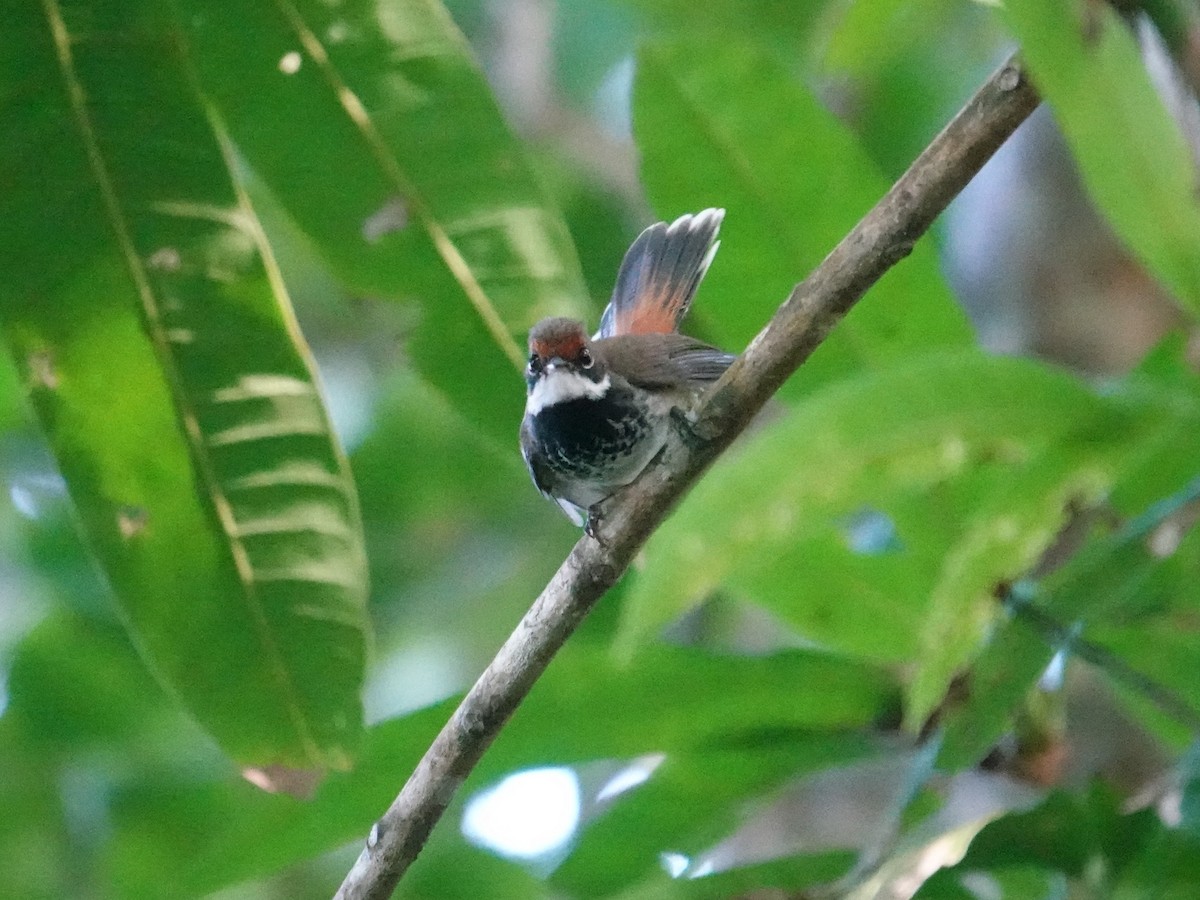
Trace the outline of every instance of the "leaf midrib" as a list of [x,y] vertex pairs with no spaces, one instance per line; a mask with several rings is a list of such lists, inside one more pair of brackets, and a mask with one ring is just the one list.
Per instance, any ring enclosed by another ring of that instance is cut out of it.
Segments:
[[271,632],[264,609],[255,589],[255,577],[247,549],[239,536],[232,506],[222,488],[211,457],[207,453],[197,415],[183,387],[183,379],[175,362],[159,312],[159,305],[126,223],[126,216],[87,109],[86,97],[75,68],[71,34],[67,28],[58,0],[41,0],[52,36],[60,72],[73,117],[108,220],[145,314],[147,331],[169,385],[197,471],[210,499],[225,537],[246,604],[267,659],[270,671],[281,691],[285,708],[309,759],[321,759],[321,753],[303,714],[298,691]]

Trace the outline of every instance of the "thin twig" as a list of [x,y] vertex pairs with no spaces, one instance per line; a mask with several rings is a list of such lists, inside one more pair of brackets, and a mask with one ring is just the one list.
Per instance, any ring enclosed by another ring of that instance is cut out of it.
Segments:
[[394,802],[372,829],[367,844],[336,895],[339,900],[389,897],[397,882],[416,857],[456,791],[555,654],[595,603],[617,580],[672,507],[872,284],[907,254],[936,217],[1039,102],[1014,59],[999,68],[884,197],[789,297],[766,327],[703,400],[695,416],[696,442],[671,442],[660,464],[613,500],[601,528],[602,543],[587,537],[581,539],[430,747]]

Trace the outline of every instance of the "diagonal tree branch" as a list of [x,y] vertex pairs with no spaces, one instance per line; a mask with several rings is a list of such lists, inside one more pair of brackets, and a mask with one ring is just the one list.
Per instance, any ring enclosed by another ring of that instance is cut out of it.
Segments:
[[373,827],[365,847],[336,895],[339,900],[389,897],[464,780],[558,650],[601,596],[614,584],[675,503],[743,429],[780,385],[802,364],[866,290],[905,255],[945,207],[1038,104],[1038,99],[1015,59],[1011,59],[987,81],[890,190],[787,299],[770,322],[703,400],[692,421],[696,440],[671,442],[659,464],[614,499],[601,527],[601,542],[585,537],[580,540],[432,744],[389,809]]

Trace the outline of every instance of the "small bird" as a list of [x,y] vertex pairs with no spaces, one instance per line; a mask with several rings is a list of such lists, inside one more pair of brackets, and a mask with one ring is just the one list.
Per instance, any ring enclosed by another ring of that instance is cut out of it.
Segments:
[[528,395],[520,433],[521,450],[537,490],[556,502],[570,518],[593,534],[599,503],[638,478],[665,445],[673,419],[726,370],[735,357],[676,331],[718,248],[717,234],[724,215],[723,209],[709,209],[645,229],[627,251],[597,334],[589,339],[582,322],[559,316],[542,320],[530,330],[528,364],[525,371]]

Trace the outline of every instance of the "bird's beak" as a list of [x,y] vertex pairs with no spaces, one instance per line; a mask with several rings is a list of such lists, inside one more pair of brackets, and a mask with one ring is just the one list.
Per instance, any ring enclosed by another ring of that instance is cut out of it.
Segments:
[[561,367],[565,368],[568,365],[565,359],[556,356],[548,360],[544,368],[546,372],[551,372]]

